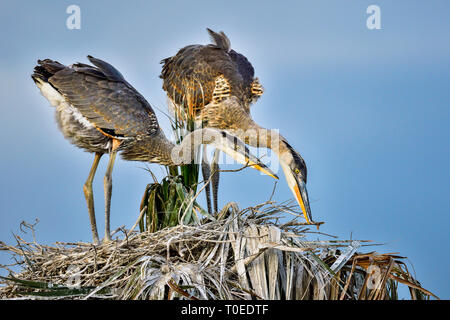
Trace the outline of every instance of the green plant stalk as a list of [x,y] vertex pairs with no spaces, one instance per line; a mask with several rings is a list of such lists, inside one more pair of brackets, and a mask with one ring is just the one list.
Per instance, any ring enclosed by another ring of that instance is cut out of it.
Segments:
[[[199,166],[194,160],[192,163],[180,166],[168,166],[168,176],[164,177],[159,183],[153,183],[148,185],[144,192],[140,207],[141,212],[146,206],[147,208],[142,218],[139,222],[139,230],[142,232],[146,231],[155,232],[164,228],[174,226],[180,223],[187,224],[198,222],[197,214],[194,210],[194,206],[201,215],[206,212],[196,202],[192,200],[197,191],[199,179]],[[195,130],[195,121],[191,118],[180,122],[176,114],[172,122],[172,128],[178,144],[183,140],[184,134]]]

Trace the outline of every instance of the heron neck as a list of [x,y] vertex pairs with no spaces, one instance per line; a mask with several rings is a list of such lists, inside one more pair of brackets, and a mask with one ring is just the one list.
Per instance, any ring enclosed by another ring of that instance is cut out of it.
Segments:
[[158,143],[155,143],[156,146],[160,146],[157,157],[149,160],[151,162],[156,162],[165,165],[178,165],[191,163],[194,159],[198,162],[200,160],[195,158],[199,155],[199,147],[203,144],[209,144],[216,141],[204,133],[209,129],[198,129],[184,136],[182,141],[178,144],[174,144],[164,137],[164,139],[160,139]]
[[252,121],[249,125],[246,130],[236,129],[231,132],[242,140],[247,144],[254,147],[259,147],[272,149],[276,154],[280,155],[285,153],[289,151],[289,149],[285,139],[279,132],[277,129],[270,129],[264,128]]
[[174,165],[171,156],[171,152],[175,145],[167,139],[162,131],[154,135],[137,138],[130,142],[124,141],[123,146],[121,149],[121,155],[124,160],[158,163],[165,165]]

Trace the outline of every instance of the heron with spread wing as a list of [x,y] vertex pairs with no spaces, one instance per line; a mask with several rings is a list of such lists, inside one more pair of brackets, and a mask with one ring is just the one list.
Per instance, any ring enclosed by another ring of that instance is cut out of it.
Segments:
[[[251,146],[270,148],[277,154],[288,184],[301,208],[307,223],[313,223],[306,186],[307,178],[307,170],[305,162],[298,152],[294,150],[284,137],[274,130],[269,130],[261,127],[253,120],[250,114],[250,107],[263,93],[263,88],[254,74],[254,68],[245,56],[231,49],[230,40],[223,32],[217,33],[207,28],[213,43],[206,45],[189,45],[179,50],[177,54],[161,61],[163,65],[160,77],[163,79],[163,88],[178,113],[182,116],[191,117],[200,121],[203,127],[217,128],[229,131]],[[215,210],[217,211],[217,196],[218,174],[216,172],[213,184],[213,196]],[[203,168],[204,176],[208,176],[211,171],[205,160]],[[214,153],[213,167],[217,167],[217,153]]]
[[93,163],[83,189],[87,203],[94,243],[99,243],[95,215],[92,184],[102,154],[109,154],[109,160],[104,180],[105,202],[105,242],[110,241],[110,212],[112,185],[112,172],[117,153],[121,153],[122,159],[136,161],[145,161],[167,165],[180,165],[192,162],[192,154],[189,150],[195,150],[200,144],[209,144],[228,154],[241,163],[274,175],[267,167],[251,154],[243,142],[221,130],[207,128],[198,130],[185,137],[181,144],[175,145],[167,139],[159,125],[155,114],[150,105],[141,94],[126,81],[120,72],[107,62],[88,56],[88,58],[93,65],[78,63],[68,66],[49,59],[39,60],[32,77],[42,94],[55,108],[56,120],[64,136],[74,145],[84,150],[95,154]]

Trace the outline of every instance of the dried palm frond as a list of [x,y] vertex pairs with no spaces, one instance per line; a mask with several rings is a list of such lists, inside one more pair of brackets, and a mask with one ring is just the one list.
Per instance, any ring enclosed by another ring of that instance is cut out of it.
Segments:
[[411,288],[411,299],[423,299],[434,295],[421,287],[408,271],[402,257],[393,254],[361,253],[355,252],[370,244],[368,241],[330,240],[313,241],[306,239],[310,232],[308,228],[294,221],[284,224],[279,223],[280,214],[291,209],[288,205],[268,202],[257,206],[239,210],[235,203],[229,203],[213,220],[207,219],[188,225],[184,224],[165,228],[156,232],[145,231],[141,233],[131,230],[126,231],[123,236],[110,243],[97,246],[87,243],[57,243],[51,246],[26,241],[18,236],[16,246],[0,243],[0,249],[12,254],[21,268],[20,272],[14,273],[11,269],[10,276],[1,278],[4,286],[0,288],[0,298],[91,299],[282,299],[397,299],[397,285],[403,284]]

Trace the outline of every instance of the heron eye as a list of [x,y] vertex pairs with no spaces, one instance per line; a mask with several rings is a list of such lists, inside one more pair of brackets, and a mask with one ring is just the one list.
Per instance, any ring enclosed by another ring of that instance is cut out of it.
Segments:
[[300,172],[300,171],[297,167],[295,170],[296,175],[297,174],[301,173]]

